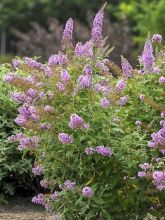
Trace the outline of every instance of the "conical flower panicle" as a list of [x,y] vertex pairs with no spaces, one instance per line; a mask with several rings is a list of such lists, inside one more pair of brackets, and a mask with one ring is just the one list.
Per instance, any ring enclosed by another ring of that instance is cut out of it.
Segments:
[[140,58],[141,63],[143,64],[144,72],[152,72],[153,70],[154,65],[155,61],[154,55],[153,52],[153,47],[150,39],[147,39],[146,41],[142,55]]
[[69,18],[67,22],[66,23],[62,38],[62,48],[64,49],[68,49],[72,46],[72,42],[73,26],[73,22],[72,18]]
[[123,57],[121,57],[121,64],[123,72],[124,77],[127,78],[132,77],[132,73],[133,69],[129,62],[128,61],[128,60]]
[[92,31],[91,38],[93,42],[95,45],[100,47],[100,45],[101,47],[103,43],[102,30],[103,24],[104,12],[103,8],[99,10],[95,17],[93,22]]

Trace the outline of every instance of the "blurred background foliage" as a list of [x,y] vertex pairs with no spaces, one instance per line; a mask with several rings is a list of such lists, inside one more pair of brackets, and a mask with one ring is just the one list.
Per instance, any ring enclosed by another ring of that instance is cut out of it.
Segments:
[[[0,0],[0,25],[1,35],[5,30],[6,46],[5,50],[7,55],[34,56],[34,55],[41,56],[44,61],[47,59],[50,54],[56,52],[59,48],[63,25],[70,16],[76,21],[75,27],[76,26],[75,36],[76,40],[85,41],[90,38],[90,33],[89,29],[91,25],[91,22],[96,12],[105,2],[105,0],[43,0]],[[164,0],[108,0],[106,10],[105,30],[104,32],[109,38],[108,43],[116,48],[111,55],[111,59],[119,64],[120,59],[118,54],[122,54],[132,61],[132,51],[134,50],[134,56],[136,56],[141,47],[149,31],[151,34],[156,33],[165,34],[165,4]],[[2,39],[0,44],[3,44]]]

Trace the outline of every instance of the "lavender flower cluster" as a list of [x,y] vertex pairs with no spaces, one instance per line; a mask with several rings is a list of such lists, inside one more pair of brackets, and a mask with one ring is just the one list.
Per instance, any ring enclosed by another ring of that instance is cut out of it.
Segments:
[[154,34],[152,38],[152,40],[149,39],[149,37],[146,41],[143,52],[141,56],[139,56],[139,62],[141,66],[142,64],[142,68],[139,73],[150,73],[154,72],[155,73],[159,73],[160,71],[159,67],[155,66],[155,60],[153,48],[152,42],[156,42],[160,43],[162,40],[162,36],[158,34]]
[[[140,164],[139,167],[144,170],[139,172],[138,173],[138,177],[143,178],[147,178],[148,174],[149,176],[151,172],[152,173],[152,177],[153,181],[152,181],[155,186],[157,190],[161,191],[165,189],[165,172],[160,170],[151,171],[151,167],[152,169],[151,164],[145,163],[144,164]],[[165,112],[163,112],[162,111],[161,116],[163,119],[162,121],[161,119],[160,125],[164,127],[162,128],[157,132],[152,133],[151,138],[153,139],[147,143],[150,148],[157,148],[164,156],[165,152]],[[160,160],[160,158],[156,159],[156,162],[159,162]]]
[[44,199],[44,195],[41,193],[39,194],[38,195],[33,197],[32,200],[33,203],[38,204],[45,205]]
[[69,126],[73,129],[84,129],[82,128],[86,129],[90,126],[85,122],[84,121],[81,117],[76,114],[72,114],[70,117],[70,119]]
[[73,25],[73,21],[71,17],[67,22],[65,26],[65,27],[62,38],[63,47],[65,48],[65,46],[68,47],[72,40]]
[[96,91],[101,92],[105,95],[107,95],[111,92],[111,88],[105,85],[102,85],[100,82],[99,84],[95,84],[94,88],[95,88]]
[[152,176],[153,178],[153,182],[157,189],[161,191],[165,189],[165,171],[154,171]]
[[99,154],[106,157],[107,155],[107,157],[111,157],[113,153],[111,148],[109,147],[102,146],[98,146],[95,148],[91,147],[87,147],[85,150],[85,152],[87,155],[91,155],[95,153]]
[[121,92],[125,89],[126,85],[125,81],[124,80],[120,80],[120,82],[119,80],[116,86],[116,90],[119,92]]
[[77,43],[75,48],[74,53],[77,58],[82,58],[80,57],[85,58],[92,58],[94,54],[93,49],[93,43],[90,41],[88,41],[84,44],[83,44],[80,42]]
[[43,174],[43,167],[40,165],[35,166],[33,169],[32,167],[32,172],[35,176],[39,176]]
[[55,66],[59,66],[57,65],[62,66],[66,66],[68,62],[68,59],[66,55],[62,53],[57,54],[51,55],[48,61],[48,63],[50,67]]
[[119,99],[119,105],[122,106],[126,105],[126,104],[128,101],[129,100],[129,96],[127,95],[122,97]]
[[160,86],[161,85],[165,85],[165,77],[161,76],[159,79]]
[[96,15],[93,22],[92,35],[92,41],[98,45],[102,46],[102,24],[103,22],[104,12],[102,8]]
[[162,39],[162,35],[158,34],[154,34],[152,37],[152,42],[154,42],[161,43]]
[[65,133],[60,133],[58,136],[59,139],[62,144],[71,144],[73,142],[73,138],[67,134]]
[[133,68],[132,67],[128,61],[126,61],[128,60],[122,57],[122,63],[121,67],[122,65],[123,74],[126,79],[130,77],[132,77]]
[[148,142],[148,146],[151,148],[155,148],[159,149],[159,151],[163,154],[165,154],[165,112],[162,112],[161,115],[161,117],[164,119],[160,121],[160,125],[163,127],[157,132],[152,133],[151,137],[152,139],[152,140]]
[[140,63],[142,63],[144,68],[144,72],[152,72],[153,70],[153,68],[155,64],[155,60],[153,52],[153,47],[151,42],[152,41],[148,39],[145,44],[144,49],[144,50],[141,57],[140,58]]
[[[63,196],[62,193],[64,190],[65,192],[69,190],[69,191],[74,190],[75,186],[75,183],[70,180],[66,180],[63,185],[59,185],[59,188],[63,190],[60,192],[57,191],[53,192],[48,196],[45,195],[41,193],[37,195],[32,198],[32,202],[36,204],[42,205],[47,209],[45,210],[50,210],[51,208],[51,202],[56,201],[57,201]],[[87,187],[87,186],[82,188],[82,192],[81,192],[83,196],[88,198],[93,196],[94,193],[91,187]],[[40,183],[42,187],[47,188],[47,181],[46,183],[43,179]]]
[[15,135],[11,135],[13,136],[8,137],[8,140],[11,142],[19,142],[18,150],[19,149],[21,151],[26,148],[33,148],[38,147],[38,146],[40,142],[40,137],[38,136],[27,137],[22,133],[18,133]]

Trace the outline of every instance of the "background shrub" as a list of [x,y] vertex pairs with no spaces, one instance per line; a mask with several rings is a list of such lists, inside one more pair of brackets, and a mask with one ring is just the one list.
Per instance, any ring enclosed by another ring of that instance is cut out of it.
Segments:
[[118,19],[123,19],[128,18],[130,22],[129,22],[135,44],[140,46],[140,48],[142,47],[148,33],[152,34],[157,33],[162,34],[164,37],[165,33],[164,28],[163,28],[165,24],[165,7],[164,0],[160,0],[160,1],[155,0],[149,1],[151,0],[138,1],[130,0],[126,2],[125,1],[121,2],[120,3],[116,14]]

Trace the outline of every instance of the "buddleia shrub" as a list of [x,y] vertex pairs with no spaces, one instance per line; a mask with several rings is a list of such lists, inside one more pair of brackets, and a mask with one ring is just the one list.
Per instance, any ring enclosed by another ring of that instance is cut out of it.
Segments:
[[[25,131],[8,137],[9,142],[17,142],[19,150],[25,152],[30,151],[36,158],[32,171],[34,175],[43,177],[40,184],[46,192],[33,197],[32,202],[43,205],[48,211],[55,213],[55,217],[59,219],[128,219],[143,219],[148,212],[164,216],[164,162],[164,132],[164,110],[164,50],[162,49],[155,54],[150,37],[146,41],[143,53],[139,58],[140,63],[138,68],[134,69],[124,57],[122,57],[122,70],[112,62],[106,59],[110,51],[104,44],[102,36],[102,23],[105,9],[101,8],[94,18],[90,40],[83,44],[79,41],[74,48],[72,42],[73,19],[67,21],[63,34],[61,52],[51,55],[47,63],[41,64],[37,60],[26,57],[22,59],[13,59],[13,70],[2,79],[17,89],[11,94],[11,98],[19,104],[18,115],[15,121]],[[153,43],[160,47],[161,35],[154,35],[152,39]],[[159,125],[160,113],[163,119]],[[159,135],[154,133],[158,128]],[[155,177],[154,172],[158,172]]]
[[14,123],[14,119],[17,114],[17,105],[11,102],[8,96],[9,89],[10,89],[9,85],[5,84],[2,80],[3,77],[8,68],[1,65],[0,70],[1,77],[0,86],[0,94],[1,92],[0,101],[0,140],[1,138],[0,145],[0,202],[7,202],[8,197],[15,195],[15,193],[19,191],[32,190],[32,176],[30,172],[32,165],[32,159],[27,157],[22,158],[22,154],[18,151],[16,143],[11,144],[7,141],[7,137],[19,131],[21,129]]

